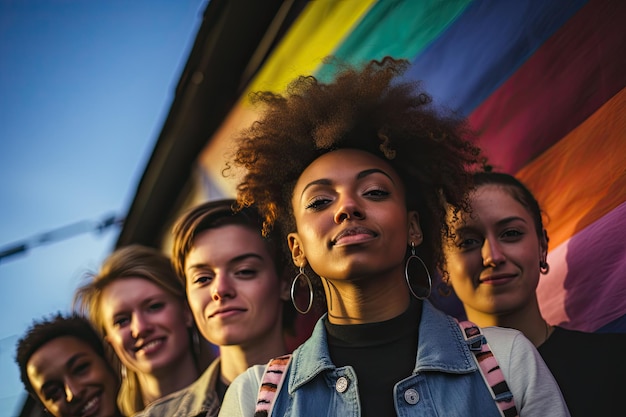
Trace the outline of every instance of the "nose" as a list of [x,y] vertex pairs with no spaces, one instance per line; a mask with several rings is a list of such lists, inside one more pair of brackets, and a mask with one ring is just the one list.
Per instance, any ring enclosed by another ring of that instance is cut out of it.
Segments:
[[498,265],[503,263],[506,259],[504,253],[500,244],[494,239],[486,239],[483,244],[482,248],[482,252],[483,266],[489,266],[494,267]]
[[80,384],[79,384],[71,379],[67,379],[65,382],[65,392],[66,402],[69,403],[73,403],[71,402],[76,400],[75,399],[80,397]]
[[235,295],[235,289],[228,274],[220,272],[218,272],[214,280],[212,299],[217,302],[226,298],[233,298]]
[[133,338],[138,339],[143,337],[149,333],[152,329],[152,325],[150,321],[142,314],[133,314],[131,321],[131,334]]
[[358,219],[364,219],[365,215],[363,209],[359,205],[357,201],[354,197],[348,196],[343,196],[339,201],[335,214],[334,219],[335,223],[340,224],[344,221],[349,219],[353,220]]

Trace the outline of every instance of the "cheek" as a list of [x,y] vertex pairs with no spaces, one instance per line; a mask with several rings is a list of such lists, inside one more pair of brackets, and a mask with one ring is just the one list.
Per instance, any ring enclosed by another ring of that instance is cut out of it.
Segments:
[[199,290],[197,291],[193,291],[188,293],[188,298],[187,298],[190,309],[195,320],[202,319],[204,315],[203,313],[205,308],[209,301],[204,299],[208,297],[208,294],[206,297],[203,290]]
[[123,351],[125,342],[129,342],[130,338],[130,332],[123,329],[121,330],[114,330],[107,332],[107,340],[111,347],[117,352]]
[[450,254],[447,254],[447,260],[446,265],[449,275],[451,283],[462,283],[465,281],[469,280],[471,275],[480,263],[470,256],[464,256],[458,253],[454,253]]
[[254,282],[249,282],[244,287],[240,288],[239,293],[241,294],[245,293],[248,300],[259,310],[260,310],[268,306],[268,303],[277,303],[280,297],[281,291],[277,277],[263,277],[265,278]]

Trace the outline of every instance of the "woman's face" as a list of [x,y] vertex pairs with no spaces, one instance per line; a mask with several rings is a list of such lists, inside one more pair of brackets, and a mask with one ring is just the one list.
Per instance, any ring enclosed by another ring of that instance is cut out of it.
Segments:
[[144,278],[130,277],[117,279],[102,290],[101,301],[101,313],[105,322],[106,339],[122,362],[129,368],[139,373],[152,374],[161,370],[166,370],[181,363],[191,352],[189,340],[189,328],[192,324],[192,317],[185,303],[156,284]]
[[49,413],[56,417],[84,416],[97,417],[109,417],[119,415],[116,403],[118,387],[118,382],[113,372],[103,357],[99,354],[86,342],[74,336],[67,335],[54,338],[37,349],[30,358],[27,364],[28,377],[34,391]]
[[353,149],[341,149],[324,154],[314,161],[302,172],[295,186],[292,198],[292,204],[297,230],[289,235],[289,242],[296,265],[304,265],[306,261],[317,274],[329,280],[343,280],[371,275],[403,273],[405,255],[409,242],[413,241],[417,246],[422,241],[416,212],[407,212],[404,187],[401,180],[393,168],[383,159],[364,151]]
[[536,233],[533,219],[526,208],[521,204],[503,187],[499,185],[490,184],[481,186],[469,196],[473,213],[459,213],[459,218],[455,221],[450,212],[449,217],[455,235],[454,239],[444,243],[446,266],[452,286],[468,313],[498,315],[516,311],[527,305],[535,294],[540,274],[540,261],[545,258],[545,252]]
[[245,347],[260,347],[264,341],[273,338],[282,337],[282,318],[283,300],[289,300],[289,284],[277,276],[274,260],[259,232],[241,225],[226,225],[217,228],[205,230],[195,237],[193,247],[185,260],[185,272],[187,283],[187,298],[198,328],[206,339],[219,346],[238,345]]

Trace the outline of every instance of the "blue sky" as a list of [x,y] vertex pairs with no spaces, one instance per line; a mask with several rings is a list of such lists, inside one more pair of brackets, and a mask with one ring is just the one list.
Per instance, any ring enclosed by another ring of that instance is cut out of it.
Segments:
[[[0,251],[16,242],[81,221],[97,222],[110,215],[125,216],[172,101],[174,91],[200,24],[207,0],[0,0]],[[69,311],[72,293],[86,272],[95,270],[113,247],[120,229],[114,228],[101,233],[84,233],[61,241],[32,248],[24,254],[3,259],[0,263],[0,416],[16,416],[25,397],[14,362],[15,343],[33,320],[57,311]]]

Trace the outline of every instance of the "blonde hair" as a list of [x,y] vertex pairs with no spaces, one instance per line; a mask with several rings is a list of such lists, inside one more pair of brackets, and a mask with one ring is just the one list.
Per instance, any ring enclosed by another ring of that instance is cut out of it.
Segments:
[[[133,277],[143,278],[155,284],[177,299],[182,303],[186,304],[186,296],[184,287],[174,271],[169,258],[162,252],[154,248],[133,244],[114,251],[103,263],[98,273],[89,273],[85,276],[90,281],[77,288],[74,295],[73,307],[88,318],[103,338],[106,334],[104,319],[100,313],[101,309],[101,298],[103,290],[112,283],[118,280]],[[131,415],[145,408],[137,374],[128,368],[122,381],[118,395],[118,405],[124,415]],[[201,361],[200,357],[207,356],[201,353],[202,349],[198,345],[196,353],[192,341],[192,333],[190,333],[190,340],[191,352],[194,356],[199,372],[204,369],[210,358]],[[111,361],[119,370],[123,365],[111,347],[105,344]],[[194,324],[191,332],[198,332]]]

